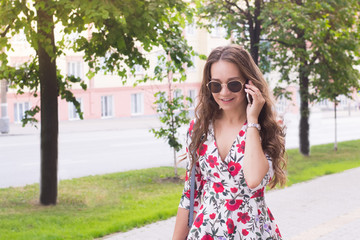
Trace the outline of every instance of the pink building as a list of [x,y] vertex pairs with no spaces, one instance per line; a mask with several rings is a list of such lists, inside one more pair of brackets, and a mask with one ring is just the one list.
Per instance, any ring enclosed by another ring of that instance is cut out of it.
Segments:
[[[155,99],[154,94],[159,91],[169,92],[169,87],[167,81],[161,82],[147,82],[133,87],[133,83],[144,75],[144,70],[140,67],[136,68],[135,75],[128,78],[124,86],[120,78],[114,75],[107,75],[101,72],[89,80],[86,75],[89,69],[87,65],[83,60],[82,54],[69,51],[57,59],[57,66],[63,75],[72,75],[84,79],[88,86],[88,90],[84,91],[78,86],[74,85],[72,89],[75,96],[80,103],[84,118],[85,119],[115,118],[148,115],[156,115]],[[184,35],[188,41],[198,53],[207,55],[212,49],[220,45],[224,45],[229,44],[229,40],[224,39],[225,32],[218,28],[214,30],[214,33],[209,33],[204,30],[195,29],[195,27],[188,25],[184,31]],[[10,123],[20,123],[24,116],[24,112],[37,105],[40,106],[40,97],[34,98],[31,93],[16,94],[16,89],[9,88],[7,94],[7,113]],[[187,70],[187,82],[172,84],[172,94],[179,96],[191,97],[195,103],[202,76],[202,67],[205,62],[194,57],[193,60],[195,66]],[[24,35],[20,33],[12,39],[13,52],[8,52],[9,62],[13,66],[18,66],[30,60],[34,53],[29,46]],[[59,98],[59,121],[75,120],[80,119],[73,104]],[[150,62],[150,68],[147,73],[151,73],[154,67],[159,64],[157,58],[160,55],[164,54],[163,49],[155,48],[150,52],[144,54]],[[83,32],[85,36],[91,32]],[[11,79],[7,81],[11,83]],[[40,116],[36,116],[38,120]]]

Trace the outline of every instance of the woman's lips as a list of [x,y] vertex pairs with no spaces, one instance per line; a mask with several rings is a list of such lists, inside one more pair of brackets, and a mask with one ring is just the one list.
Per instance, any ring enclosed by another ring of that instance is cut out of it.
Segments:
[[235,98],[225,98],[220,100],[223,102],[226,103],[230,102]]

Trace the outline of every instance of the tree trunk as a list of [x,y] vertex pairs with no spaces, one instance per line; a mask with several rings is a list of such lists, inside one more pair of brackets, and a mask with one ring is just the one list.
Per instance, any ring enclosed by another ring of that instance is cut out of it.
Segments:
[[174,159],[174,171],[175,177],[178,177],[177,165],[176,160],[176,151],[174,147],[173,149],[173,153],[174,157],[173,155]]
[[[309,108],[309,76],[307,68],[307,63],[306,58],[303,56],[299,58],[300,62],[299,72],[300,90],[300,115],[299,136],[299,141],[300,139],[299,148],[300,153],[308,157],[310,153],[309,132],[309,117],[310,113]],[[305,41],[301,47],[306,53],[306,46]],[[300,37],[302,37],[300,33]]]
[[335,97],[334,104],[334,112],[335,128],[335,138],[334,147],[334,151],[337,151],[338,148],[337,143],[337,101]]
[[[37,12],[38,16],[37,23],[39,40],[38,41],[39,71],[41,104],[41,168],[40,191],[40,203],[44,205],[56,204],[57,198],[57,181],[58,153],[58,88],[56,70],[55,52],[54,33],[54,26],[53,17],[47,10],[40,7]],[[36,3],[42,3],[47,7],[47,1],[41,0]]]
[[259,46],[260,42],[261,26],[261,21],[259,17],[261,13],[261,1],[259,0],[255,0],[255,5],[254,16],[250,15],[248,17],[249,28],[250,38],[250,53],[256,65],[258,65],[259,59]]

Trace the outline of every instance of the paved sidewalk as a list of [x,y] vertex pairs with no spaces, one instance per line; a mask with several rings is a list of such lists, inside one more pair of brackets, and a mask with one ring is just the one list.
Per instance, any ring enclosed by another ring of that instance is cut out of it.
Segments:
[[[284,240],[353,240],[360,239],[360,191],[358,190],[360,179],[360,168],[355,168],[344,172],[320,177],[310,181],[293,185],[285,189],[269,191],[265,194],[266,201],[273,214],[282,234]],[[167,240],[171,239],[175,221],[174,217],[168,220],[157,222],[128,232],[115,234],[104,237],[102,240],[120,240],[124,239],[135,240]]]

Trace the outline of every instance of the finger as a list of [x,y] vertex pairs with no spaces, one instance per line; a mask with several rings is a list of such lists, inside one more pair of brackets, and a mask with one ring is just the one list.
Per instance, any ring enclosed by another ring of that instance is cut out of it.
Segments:
[[253,81],[249,81],[249,83],[245,84],[245,87],[254,91],[259,90],[252,82]]
[[253,99],[253,103],[256,102],[257,102],[261,103],[265,101],[260,91],[259,90],[257,91],[252,91],[254,90],[247,88],[249,89],[245,89],[245,93],[246,92],[251,95],[252,99]]
[[245,89],[245,92],[249,94],[251,96],[252,100],[252,103],[256,98],[257,100],[257,95],[256,94],[253,90],[249,89]]
[[244,90],[246,91],[245,92],[249,93],[252,97],[257,97],[262,94],[258,91],[248,88]]

